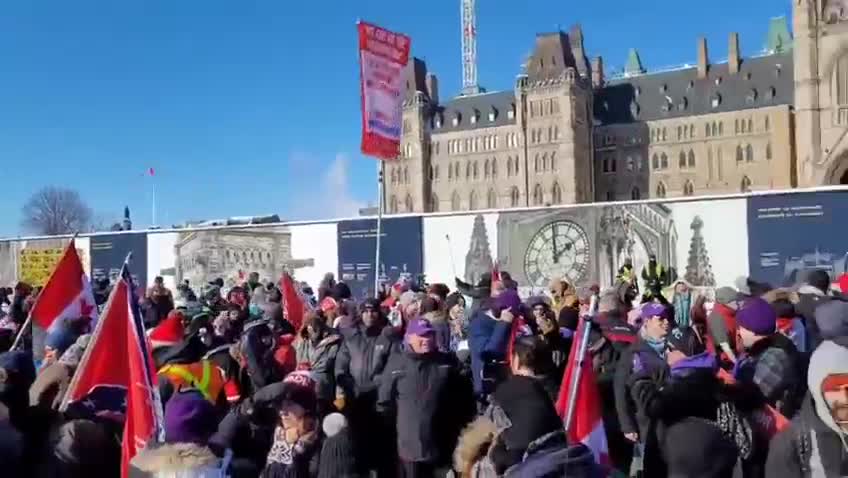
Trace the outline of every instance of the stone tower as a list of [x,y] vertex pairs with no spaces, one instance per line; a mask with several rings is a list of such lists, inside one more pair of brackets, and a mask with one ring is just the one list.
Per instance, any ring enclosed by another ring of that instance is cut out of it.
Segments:
[[[797,170],[799,186],[848,183],[848,139],[845,134],[848,129],[848,49],[844,46],[848,38],[848,0],[793,0],[793,28],[795,36],[792,46],[794,57],[794,72]],[[772,47],[785,48],[787,34],[778,26],[773,26],[774,34],[770,34],[770,39],[775,38]]]
[[465,260],[465,282],[476,285],[483,273],[491,272],[493,267],[493,261],[487,232],[483,216],[481,215],[475,215],[469,248]]
[[690,245],[684,279],[691,285],[701,287],[715,287],[715,279],[712,271],[708,253],[702,233],[704,224],[699,216],[695,216],[690,226],[693,231],[692,239]]

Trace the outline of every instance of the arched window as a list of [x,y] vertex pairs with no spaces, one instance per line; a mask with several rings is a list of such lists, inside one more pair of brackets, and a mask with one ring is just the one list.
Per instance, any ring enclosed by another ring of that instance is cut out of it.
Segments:
[[556,171],[557,170],[556,157],[556,152],[552,152],[550,157],[551,169],[552,171]]
[[439,210],[439,201],[438,196],[434,193],[431,194],[430,203],[430,211],[433,212],[438,212]]
[[471,168],[472,170],[471,162],[469,161],[467,162],[466,163],[466,178],[467,180],[471,178]]
[[512,157],[508,156],[507,159],[507,173],[508,177],[512,177],[513,173],[513,168]]
[[460,210],[461,205],[461,201],[459,193],[455,190],[452,195],[451,202],[451,209],[452,211],[456,211]]
[[706,125],[705,123],[705,135],[706,137],[710,137],[711,135],[711,126],[708,122]]
[[429,169],[429,180],[433,181],[435,178],[435,166],[433,165],[431,165]]
[[517,175],[519,174],[520,170],[520,162],[518,157],[517,155],[514,159],[514,174]]
[[487,180],[490,176],[490,164],[489,159],[486,159],[484,163],[484,176]]
[[684,185],[683,192],[684,196],[690,196],[694,195],[694,185],[691,180],[687,180]]
[[751,180],[747,177],[749,176],[743,176],[742,180],[741,181],[740,189],[742,193],[746,193],[751,191],[751,187],[752,185]]
[[393,195],[390,197],[389,206],[389,212],[392,213],[397,213],[398,211],[398,201],[397,196]]
[[542,163],[543,171],[548,171],[549,167],[548,161],[548,157],[547,153],[543,153],[542,158]]
[[413,201],[411,195],[407,194],[405,201],[405,204],[406,212],[413,212],[414,210],[414,206]]
[[691,148],[688,153],[688,159],[687,163],[689,168],[695,168],[696,164],[695,158],[695,154]]
[[754,158],[753,147],[749,143],[746,147],[745,152],[745,156],[746,162],[753,162]]
[[497,158],[492,158],[491,163],[491,172],[492,178],[496,178],[497,176]]
[[390,183],[392,184],[396,184],[397,182],[397,172],[393,167],[390,172]]
[[685,152],[681,151],[679,155],[679,168],[684,169],[686,168],[686,156]]
[[765,156],[766,156],[766,160],[771,160],[772,158],[772,148],[771,143],[767,143],[766,147],[766,151]]
[[554,126],[554,139],[557,140],[558,140],[560,136],[558,128],[558,126]]
[[633,171],[634,169],[634,161],[633,157],[628,155],[626,158],[626,167],[627,171]]
[[744,153],[743,149],[741,145],[738,145],[736,149],[736,159],[737,163],[740,163],[744,161]]
[[655,152],[652,157],[652,169],[657,170],[660,168],[659,157]]
[[473,179],[476,180],[478,179],[478,163],[479,162],[475,161],[473,163]]
[[683,135],[683,128],[680,126],[678,126],[677,129],[677,139],[680,140],[682,139]]
[[638,187],[634,186],[631,191],[631,199],[633,200],[637,200],[641,199],[641,196],[640,191]]
[[518,188],[513,186],[510,192],[510,203],[511,207],[515,207],[519,206],[520,198],[520,193]]
[[848,55],[843,54],[837,61],[833,73],[833,90],[837,105],[841,106],[848,105]]
[[711,147],[709,147],[707,151],[708,171],[708,179],[713,181],[714,177],[714,166],[713,151]]
[[543,190],[541,184],[537,183],[534,187],[533,194],[533,205],[542,205],[543,201]]
[[659,198],[665,198],[666,196],[666,187],[663,182],[661,182],[657,185],[656,190],[656,196]]
[[661,156],[661,169],[667,169],[669,165],[668,161],[668,157],[666,153],[662,153]]
[[497,207],[497,195],[495,191],[495,190],[490,188],[487,193],[487,208],[489,209],[493,209]]
[[553,185],[552,190],[552,204],[561,204],[562,202],[562,191],[560,186],[556,181]]
[[553,127],[551,126],[549,126],[548,131],[548,142],[551,142],[553,139]]
[[403,178],[404,184],[409,184],[409,180],[408,167],[404,167],[403,172]]
[[476,191],[472,190],[469,195],[469,210],[475,210],[478,208],[478,204]]
[[439,179],[440,173],[439,168],[440,170],[439,165],[435,165],[434,170],[434,178],[437,182]]
[[540,158],[538,152],[535,156],[534,161],[534,171],[538,173],[539,171],[540,173]]

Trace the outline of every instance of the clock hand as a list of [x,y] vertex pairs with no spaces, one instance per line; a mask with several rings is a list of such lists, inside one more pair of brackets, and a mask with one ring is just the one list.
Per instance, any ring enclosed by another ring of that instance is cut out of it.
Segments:
[[559,262],[560,253],[558,253],[557,248],[557,239],[558,227],[556,223],[554,223],[553,228],[553,235],[552,239],[553,247],[553,260],[554,264]]

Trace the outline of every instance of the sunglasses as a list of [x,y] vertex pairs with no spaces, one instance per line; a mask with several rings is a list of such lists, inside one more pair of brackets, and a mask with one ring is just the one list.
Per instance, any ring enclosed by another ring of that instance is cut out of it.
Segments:
[[823,381],[821,387],[823,393],[830,392],[838,392],[848,390],[848,374],[831,374],[826,377]]

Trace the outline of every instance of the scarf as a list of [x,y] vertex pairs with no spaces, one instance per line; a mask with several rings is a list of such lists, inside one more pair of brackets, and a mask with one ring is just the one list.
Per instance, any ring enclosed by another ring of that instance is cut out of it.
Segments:
[[661,358],[666,359],[667,343],[666,338],[658,339],[654,338],[648,335],[644,327],[640,330],[640,336]]
[[690,315],[691,309],[691,293],[684,294],[675,294],[673,301],[673,304],[675,312],[675,321],[679,329],[684,329],[690,327],[691,321]]
[[317,430],[313,430],[298,438],[294,443],[290,443],[286,440],[285,433],[285,429],[281,426],[277,426],[274,433],[274,442],[268,454],[267,459],[267,464],[276,463],[286,465],[292,465],[297,457],[306,453],[317,441],[319,437]]

